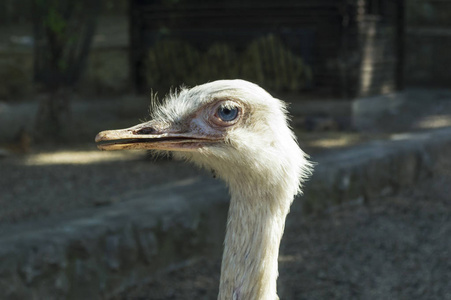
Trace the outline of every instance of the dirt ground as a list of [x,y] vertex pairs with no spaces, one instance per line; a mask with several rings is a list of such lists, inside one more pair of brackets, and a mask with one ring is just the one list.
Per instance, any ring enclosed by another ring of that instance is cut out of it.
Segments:
[[[400,191],[397,195],[373,200],[360,206],[336,208],[317,216],[312,216],[299,220],[289,220],[281,247],[279,293],[281,299],[451,299],[451,238],[451,158],[447,159],[435,176],[410,189]],[[12,224],[45,218],[79,209],[100,206],[133,198],[134,193],[175,180],[206,174],[186,164],[169,161],[152,162],[145,159],[143,153],[108,153],[97,151],[92,140],[98,130],[115,128],[119,119],[137,120],[137,110],[145,114],[144,104],[135,109],[123,110],[129,103],[121,100],[115,105],[120,108],[120,114],[112,108],[99,110],[101,102],[89,109],[82,105],[74,106],[74,121],[87,127],[76,127],[81,130],[79,141],[88,136],[87,143],[80,146],[67,145],[64,149],[34,149],[26,155],[6,155],[0,159],[0,232],[9,230]],[[350,132],[297,132],[301,145],[309,154],[346,147],[375,138],[388,138],[397,132],[423,130],[451,126],[451,91],[408,90],[403,95],[404,99],[370,99],[370,103],[380,103],[384,107],[383,101],[396,104],[373,116],[364,116],[365,124],[370,127]],[[220,257],[201,259],[188,266],[166,274],[160,274],[149,283],[120,295],[117,299],[215,299],[219,281]],[[0,132],[21,127],[14,121],[26,121],[34,109],[27,104],[19,104],[19,109],[9,106],[0,107]],[[118,127],[134,125],[121,123]],[[368,111],[378,111],[374,107]]]
[[[279,271],[278,290],[280,299],[407,299],[436,300],[451,299],[451,197],[451,158],[446,158],[435,175],[416,186],[400,191],[393,196],[381,197],[360,205],[339,207],[315,216],[295,220],[290,218],[283,239],[279,261]],[[184,299],[215,299],[218,291],[220,262],[219,258],[204,258],[190,265],[155,278],[149,283],[120,295],[116,299],[153,299],[157,300]]]

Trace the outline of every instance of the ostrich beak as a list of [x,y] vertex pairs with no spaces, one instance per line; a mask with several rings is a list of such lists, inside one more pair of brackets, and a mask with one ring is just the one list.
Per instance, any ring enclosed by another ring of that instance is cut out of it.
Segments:
[[218,137],[214,137],[208,136],[200,132],[187,132],[186,130],[169,128],[170,129],[161,129],[150,121],[129,128],[116,130],[108,130],[98,133],[94,141],[99,144],[96,146],[101,150],[145,149],[154,149],[172,151],[194,151],[202,147],[207,143],[213,143],[222,140]]

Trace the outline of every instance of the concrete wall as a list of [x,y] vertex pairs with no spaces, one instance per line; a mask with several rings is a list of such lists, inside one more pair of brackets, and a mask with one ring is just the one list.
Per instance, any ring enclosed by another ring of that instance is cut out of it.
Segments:
[[33,82],[32,78],[33,70],[33,58],[29,51],[9,51],[0,49],[0,101],[18,98],[22,98],[30,95],[33,90]]
[[405,80],[407,85],[438,87],[450,88],[451,80],[451,69],[448,67],[451,63],[451,28],[451,1],[435,0],[410,0],[406,1],[407,15],[406,45]]
[[[75,90],[84,95],[91,96],[103,96],[118,95],[131,92],[129,76],[128,52],[127,48],[121,47],[113,48],[93,49],[89,56],[86,69],[79,83],[75,86]],[[18,51],[14,49],[8,49],[4,50],[0,50],[0,101],[9,101],[31,97],[36,88],[33,82],[33,56],[31,51],[27,50]]]

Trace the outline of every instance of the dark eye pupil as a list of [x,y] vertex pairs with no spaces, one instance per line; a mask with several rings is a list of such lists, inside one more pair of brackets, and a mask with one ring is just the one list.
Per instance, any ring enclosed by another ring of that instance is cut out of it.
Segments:
[[218,116],[224,121],[231,121],[235,119],[237,117],[238,113],[238,109],[235,107],[231,108],[227,107],[220,107],[218,110]]

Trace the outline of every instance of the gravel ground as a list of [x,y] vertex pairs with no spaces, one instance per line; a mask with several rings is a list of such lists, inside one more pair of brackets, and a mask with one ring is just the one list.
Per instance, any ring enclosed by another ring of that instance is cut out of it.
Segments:
[[[436,174],[418,185],[398,192],[394,195],[371,200],[367,203],[360,205],[339,207],[319,215],[297,220],[291,219],[285,233],[281,249],[278,287],[280,299],[435,299],[439,300],[451,299],[451,197],[451,158],[446,158],[441,164]],[[204,258],[186,267],[158,276],[149,283],[129,291],[117,297],[117,299],[215,299],[218,289],[220,262],[219,258],[212,259]]]

